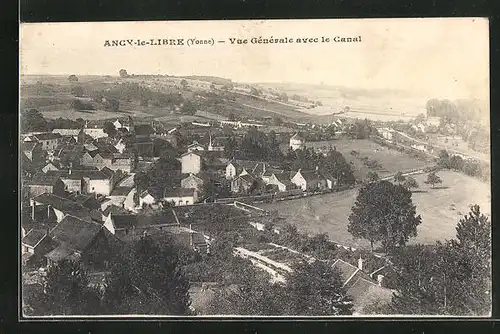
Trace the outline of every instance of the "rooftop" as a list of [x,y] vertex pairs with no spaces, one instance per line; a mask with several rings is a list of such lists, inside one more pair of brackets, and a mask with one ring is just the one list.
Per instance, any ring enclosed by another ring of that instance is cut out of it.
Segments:
[[165,193],[164,197],[166,198],[183,197],[187,197],[194,196],[195,189],[193,188],[178,188],[166,193]]
[[24,238],[22,239],[22,243],[29,246],[34,247],[35,247],[45,238],[47,234],[47,230],[36,229],[32,229],[32,230],[28,232]]
[[61,137],[61,135],[57,133],[52,133],[48,132],[50,133],[43,133],[34,135],[33,137],[38,140],[51,140],[60,139]]
[[113,223],[116,229],[124,229],[133,227],[138,225],[138,220],[137,215],[127,214],[118,214],[116,215],[112,214],[111,217],[113,221]]
[[67,247],[77,251],[81,251],[85,250],[102,228],[102,225],[92,222],[86,221],[70,215],[68,215],[50,232],[50,236],[56,241],[63,244]]

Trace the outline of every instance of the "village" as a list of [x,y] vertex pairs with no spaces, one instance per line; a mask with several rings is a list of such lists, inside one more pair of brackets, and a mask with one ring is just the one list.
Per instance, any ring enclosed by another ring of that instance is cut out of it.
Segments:
[[[142,236],[169,233],[194,252],[209,255],[214,252],[211,246],[219,235],[203,218],[204,211],[213,210],[241,219],[257,233],[281,234],[283,217],[268,207],[276,203],[349,190],[366,183],[379,170],[382,179],[391,179],[395,173],[385,172],[376,164],[368,164],[370,172],[361,177],[348,176],[356,166],[345,159],[349,152],[337,152],[335,140],[357,132],[361,121],[337,117],[330,124],[318,125],[291,123],[284,133],[273,133],[273,144],[281,150],[264,157],[245,151],[243,143],[252,135],[259,137],[268,126],[265,119],[259,122],[250,120],[198,122],[166,129],[160,122],[147,122],[129,117],[106,121],[87,121],[79,128],[56,128],[49,132],[30,132],[21,134],[23,185],[21,229],[21,250],[25,285],[37,289],[43,286],[47,268],[64,260],[83,262],[92,274],[94,285],[104,284],[113,256],[128,242]],[[394,287],[383,278],[392,276],[390,262],[381,254],[366,252],[359,248],[329,240],[342,256],[323,260],[339,271],[343,281],[342,285],[353,300],[356,315],[367,314],[373,303],[390,304]],[[311,261],[315,256],[272,242],[242,240],[233,249],[234,256],[249,259],[256,269],[268,274],[270,282],[284,282],[294,262]],[[399,172],[410,175],[432,171],[439,149],[400,140],[394,143],[399,133],[385,124],[363,128],[371,133],[375,140],[387,146],[392,145],[409,156],[417,151],[423,154],[421,168],[408,168]],[[218,282],[192,281],[190,291],[192,312],[199,315],[206,314],[207,295],[212,297]],[[329,145],[315,145],[306,140],[304,134],[324,133],[327,130],[332,138]],[[307,156],[309,148],[316,157]],[[235,225],[234,230],[246,231]]]

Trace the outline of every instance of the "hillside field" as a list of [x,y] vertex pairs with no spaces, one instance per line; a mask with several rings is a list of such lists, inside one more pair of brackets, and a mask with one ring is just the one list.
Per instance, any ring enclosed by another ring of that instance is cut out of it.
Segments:
[[[422,218],[422,223],[418,228],[418,236],[410,240],[410,243],[418,243],[429,244],[447,239],[455,238],[455,227],[459,220],[468,213],[470,204],[479,204],[484,214],[491,216],[491,194],[489,185],[476,179],[456,172],[443,171],[438,173],[443,182],[441,186],[433,190],[430,185],[423,184],[427,174],[414,176],[420,186],[419,192],[414,192],[412,197],[417,212]],[[354,189],[343,192],[259,205],[266,210],[277,210],[280,216],[286,218],[282,221],[294,224],[303,232],[312,234],[327,233],[331,240],[346,245],[359,248],[369,249],[370,245],[366,240],[354,240],[347,229],[348,219],[358,191]]]

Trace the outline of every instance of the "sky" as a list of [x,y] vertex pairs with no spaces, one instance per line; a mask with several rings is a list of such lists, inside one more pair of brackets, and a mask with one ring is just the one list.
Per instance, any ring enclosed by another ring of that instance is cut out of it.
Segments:
[[[94,22],[90,23],[22,23],[20,30],[20,74],[83,75],[116,75],[122,67],[130,74],[204,75],[224,77],[239,82],[285,82],[333,85],[367,89],[402,89],[412,93],[453,98],[477,98],[489,100],[489,51],[488,20],[483,18],[416,18],[408,19],[265,20],[223,21]],[[185,38],[225,40],[224,44],[184,46],[139,46],[105,47],[105,40],[137,39],[146,40],[152,39]],[[361,43],[325,43],[251,44],[251,38],[319,38],[324,37],[361,37]],[[229,38],[248,39],[247,44],[231,44]]]

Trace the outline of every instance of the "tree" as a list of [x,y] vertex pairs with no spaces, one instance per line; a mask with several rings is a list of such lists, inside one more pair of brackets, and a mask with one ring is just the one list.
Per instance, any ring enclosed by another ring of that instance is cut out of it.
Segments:
[[442,168],[449,168],[450,164],[450,157],[447,151],[445,150],[441,150],[438,156],[438,166],[440,166]]
[[193,102],[188,100],[187,102],[186,100],[181,108],[181,113],[189,115],[195,115],[197,111],[197,107],[196,106]]
[[82,97],[84,95],[84,91],[82,87],[80,86],[75,86],[71,88],[71,93],[76,97]]
[[391,251],[398,246],[404,246],[409,238],[417,236],[417,227],[421,222],[421,217],[416,215],[416,209],[412,202],[411,196],[411,192],[402,186],[393,184],[388,181],[381,181],[367,184],[360,189],[351,213],[349,220],[348,231],[356,238],[362,238],[370,241],[372,252],[374,242],[381,241],[383,248],[387,251]]
[[109,121],[105,121],[103,125],[103,130],[109,137],[113,138],[116,136],[117,132],[117,131],[113,123]]
[[261,91],[254,87],[251,87],[250,90],[250,94],[253,95],[259,96],[261,93]]
[[379,177],[377,173],[373,171],[369,171],[366,176],[366,179],[371,183],[379,181],[380,178]]
[[434,172],[430,172],[427,177],[426,181],[423,183],[430,184],[431,184],[432,188],[434,188],[436,184],[441,184],[442,182],[441,178]]
[[315,261],[312,263],[302,262],[293,267],[293,272],[286,276],[287,285],[285,297],[283,301],[285,305],[285,315],[318,316],[345,315],[351,315],[353,306],[352,301],[343,288],[340,274],[325,263],[321,261]]
[[119,72],[119,76],[123,78],[128,78],[130,76],[127,72],[127,70],[123,69],[122,68]]
[[449,161],[449,167],[457,171],[461,171],[462,170],[464,166],[464,162],[463,158],[457,155],[452,155]]
[[394,177],[394,181],[400,184],[402,184],[405,180],[406,179],[402,172],[397,172]]
[[20,127],[22,132],[48,131],[48,123],[40,112],[36,109],[27,109],[21,112],[20,123]]
[[104,109],[108,111],[112,111],[115,112],[119,110],[119,106],[120,106],[119,100],[112,98],[106,98],[103,104]]
[[188,85],[188,82],[184,79],[183,78],[180,82],[180,83],[184,89],[186,89]]
[[408,176],[404,182],[403,185],[405,188],[411,191],[411,189],[419,188],[419,184],[418,183],[413,177],[409,176]]
[[171,238],[165,238],[160,241],[153,240],[151,236],[144,236],[134,243],[129,251],[123,252],[117,263],[112,267],[107,289],[104,298],[108,312],[115,314],[129,314],[188,315],[190,302],[189,293],[189,282],[182,270],[182,265],[179,259],[178,249]]
[[277,116],[273,118],[274,125],[279,126],[283,124],[283,123],[282,119],[278,116]]
[[45,293],[42,297],[42,309],[35,312],[45,315],[82,315],[99,314],[100,310],[100,297],[97,291],[88,286],[89,279],[85,270],[78,262],[66,260],[63,260],[58,263],[50,267],[47,273],[45,288]]
[[74,75],[70,75],[68,78],[68,81],[73,82],[78,82],[78,80],[77,76],[73,74]]
[[90,110],[94,110],[94,107],[89,103],[85,103],[78,99],[74,99],[70,104],[71,108],[77,111],[83,111]]

